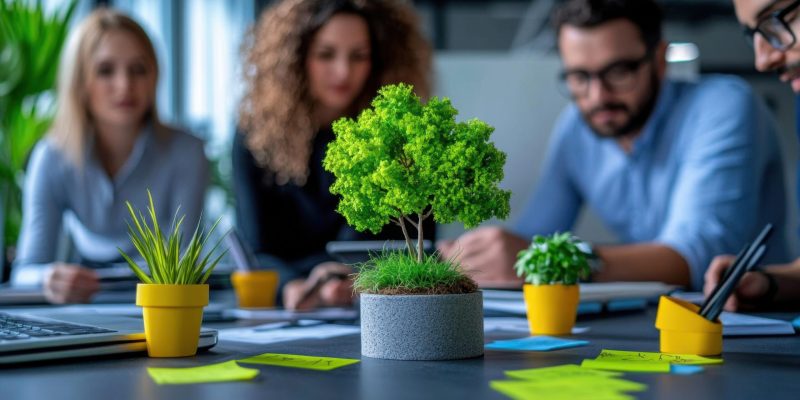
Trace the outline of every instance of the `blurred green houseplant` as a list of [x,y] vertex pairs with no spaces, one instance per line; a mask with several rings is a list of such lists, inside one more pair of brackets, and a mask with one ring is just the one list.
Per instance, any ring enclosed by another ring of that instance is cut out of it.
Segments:
[[591,272],[588,261],[592,257],[590,246],[569,232],[565,232],[546,236],[535,235],[529,247],[518,254],[518,259],[514,267],[518,276],[524,276],[525,282],[534,285],[549,285],[553,284],[574,285],[578,283],[579,279],[588,277]]
[[76,8],[76,1],[72,0],[60,10],[49,15],[45,11],[41,0],[0,0],[0,230],[0,249],[3,255],[0,259],[0,266],[6,261],[5,246],[16,243],[21,223],[21,190],[26,160],[32,148],[48,129],[54,113],[53,94],[60,53],[66,38],[69,22]]

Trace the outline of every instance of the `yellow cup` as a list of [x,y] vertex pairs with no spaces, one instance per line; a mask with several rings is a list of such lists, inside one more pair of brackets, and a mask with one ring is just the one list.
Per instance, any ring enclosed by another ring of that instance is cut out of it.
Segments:
[[194,355],[197,349],[203,314],[203,307],[209,303],[209,288],[208,284],[196,285],[137,284],[136,304],[142,307],[147,349],[149,357],[181,357]]
[[570,335],[576,320],[579,297],[579,285],[538,285],[524,284],[523,291],[531,335]]
[[722,324],[718,322],[710,322],[698,314],[700,306],[667,296],[661,296],[659,303],[655,325],[660,331],[660,351],[664,353],[687,354],[706,356],[713,356],[722,354]]
[[231,274],[231,281],[236,293],[239,307],[246,308],[274,307],[275,305],[279,276],[278,272],[274,270],[255,270],[246,272],[236,271]]

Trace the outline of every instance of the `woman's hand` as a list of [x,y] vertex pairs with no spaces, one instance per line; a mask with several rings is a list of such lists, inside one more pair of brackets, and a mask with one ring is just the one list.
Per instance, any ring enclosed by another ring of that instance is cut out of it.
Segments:
[[56,263],[45,272],[44,281],[44,294],[49,302],[58,304],[69,303],[85,303],[90,301],[92,297],[100,288],[98,275],[94,270],[73,264]]
[[349,275],[353,273],[351,268],[343,264],[335,262],[326,262],[318,265],[313,269],[307,279],[298,279],[288,282],[285,286],[283,292],[283,303],[285,308],[291,310],[304,310],[327,306],[348,306],[353,304],[353,283]]

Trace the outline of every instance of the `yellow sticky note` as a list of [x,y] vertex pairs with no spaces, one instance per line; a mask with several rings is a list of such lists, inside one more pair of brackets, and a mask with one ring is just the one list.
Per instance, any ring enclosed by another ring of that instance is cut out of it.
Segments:
[[519,370],[505,371],[505,374],[509,377],[525,380],[529,382],[545,382],[560,379],[571,379],[589,377],[612,377],[621,376],[623,373],[605,371],[583,368],[580,366],[571,364],[549,367]]
[[722,358],[711,358],[694,355],[674,354],[651,352],[621,351],[617,350],[609,350],[603,349],[595,360],[617,361],[640,362],[665,362],[673,364],[692,365],[717,364],[723,363]]
[[200,367],[184,368],[148,368],[148,373],[157,384],[186,384],[216,382],[250,380],[259,374],[259,370],[255,369],[241,367],[234,360],[222,363],[209,365]]
[[632,372],[645,372],[668,373],[670,372],[670,364],[666,362],[662,362],[656,361],[652,362],[644,361],[623,361],[615,360],[593,359],[587,359],[582,362],[581,367],[587,369]]
[[326,371],[345,366],[360,362],[358,359],[348,359],[325,357],[285,354],[268,353],[240,360],[238,362],[298,368]]
[[563,381],[561,385],[541,385],[541,384],[515,380],[506,380],[502,381],[491,381],[490,387],[513,399],[518,400],[536,399],[537,400],[572,400],[576,398],[591,398],[594,400],[632,400],[635,398],[625,394],[618,390],[604,386],[598,386],[598,382],[588,386],[581,385],[580,380],[576,382]]

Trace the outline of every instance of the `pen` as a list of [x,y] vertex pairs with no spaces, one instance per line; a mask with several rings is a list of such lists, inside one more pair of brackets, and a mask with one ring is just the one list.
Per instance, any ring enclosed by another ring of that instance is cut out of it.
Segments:
[[243,272],[249,271],[257,265],[257,261],[251,249],[241,239],[234,228],[229,233],[229,234],[225,236],[225,240],[228,246],[235,265],[237,269]]
[[743,259],[745,254],[752,244],[746,243],[745,245],[736,256],[734,259],[734,261],[729,268],[725,269],[724,273],[719,282],[723,282],[728,279],[731,273],[736,267],[739,262]]
[[305,327],[310,326],[321,325],[325,323],[324,321],[302,320],[293,320],[291,321],[286,321],[266,324],[255,327],[251,330],[254,332],[261,332],[280,329],[290,327]]
[[755,240],[740,251],[736,259],[728,271],[724,274],[722,279],[704,303],[699,312],[700,315],[710,321],[715,321],[722,311],[724,304],[735,288],[739,281],[744,275],[748,271],[755,267],[764,255],[766,251],[766,243],[773,229],[772,224],[767,224]]

